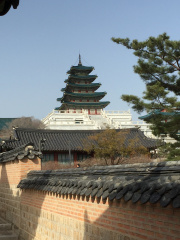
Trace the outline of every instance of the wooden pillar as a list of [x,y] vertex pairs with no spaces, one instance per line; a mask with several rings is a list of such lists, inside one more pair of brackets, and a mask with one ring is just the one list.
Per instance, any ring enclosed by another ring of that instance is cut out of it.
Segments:
[[72,153],[74,154],[74,167],[76,167],[77,163],[77,152]]
[[58,153],[56,151],[54,154],[54,161],[57,162],[58,162]]

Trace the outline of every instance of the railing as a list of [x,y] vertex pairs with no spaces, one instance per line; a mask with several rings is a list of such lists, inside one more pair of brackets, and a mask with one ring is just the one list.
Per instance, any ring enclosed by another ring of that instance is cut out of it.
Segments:
[[50,120],[48,119],[55,113],[52,112],[50,113],[46,116],[46,117],[42,119],[42,122],[45,122],[46,120]]
[[86,110],[54,110],[50,113],[44,118],[41,120],[44,122],[48,120],[50,120],[48,119],[54,115],[56,115],[56,116],[60,114],[74,114],[72,115],[82,114],[87,117],[89,118],[88,113],[88,111]]
[[96,125],[92,122],[88,121],[89,122],[74,121],[68,121],[70,122],[62,121],[53,121],[55,122],[50,122],[49,124],[50,126],[55,125],[61,126],[64,125],[73,125],[74,126],[83,125],[90,126],[88,125],[93,126]]
[[151,125],[143,121],[132,121],[132,125],[133,124],[139,125],[137,124],[142,125],[149,125],[147,126]]
[[65,114],[69,113],[74,114],[84,113],[88,113],[87,110],[53,110],[53,112],[51,113],[58,114]]
[[114,110],[103,110],[102,111],[106,113],[104,114],[130,114],[130,110],[126,111]]

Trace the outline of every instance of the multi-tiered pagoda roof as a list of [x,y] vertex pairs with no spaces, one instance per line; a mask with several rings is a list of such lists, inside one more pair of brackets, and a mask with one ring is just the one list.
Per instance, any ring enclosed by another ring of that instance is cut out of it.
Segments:
[[83,66],[81,62],[81,57],[79,54],[79,62],[78,66],[72,66],[68,72],[67,70],[67,74],[69,74],[68,78],[64,82],[66,83],[66,87],[61,89],[62,93],[63,91],[63,96],[60,98],[56,98],[58,99],[56,100],[61,102],[61,106],[55,109],[58,110],[88,110],[88,114],[94,113],[92,114],[97,114],[98,111],[106,107],[110,102],[108,101],[100,101],[106,94],[106,92],[94,92],[102,85],[99,83],[93,83],[94,81],[97,77],[97,75],[90,75],[90,74],[94,69],[94,67]]

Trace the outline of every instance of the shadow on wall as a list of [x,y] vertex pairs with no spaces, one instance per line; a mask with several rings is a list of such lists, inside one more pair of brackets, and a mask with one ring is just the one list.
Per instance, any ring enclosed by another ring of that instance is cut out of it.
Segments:
[[[22,190],[21,199],[21,226],[22,232],[21,236],[23,237],[23,240],[31,240],[38,239],[36,240],[43,239],[42,236],[48,235],[47,229],[51,223],[50,219],[45,221],[46,218],[47,220],[47,212],[43,210],[47,208],[43,204],[46,197],[46,193],[44,192],[33,190]],[[51,236],[50,238],[47,239],[51,239]]]
[[[89,211],[85,210],[84,215],[84,235],[83,240],[92,240],[90,239],[97,240],[128,240],[145,239],[147,235],[132,233],[130,233],[130,229],[132,224],[133,218],[136,218],[134,214],[133,217],[130,211],[136,206],[130,206],[129,204],[118,201],[115,202],[101,201],[98,199],[91,199],[90,201],[95,204],[95,209]],[[138,226],[139,220],[136,225]],[[135,231],[135,225],[134,228]]]
[[[29,190],[29,194],[27,194],[23,191],[16,187],[22,178],[26,177],[28,171],[32,170],[33,168],[38,169],[39,159],[30,160],[26,159],[21,160],[9,161],[5,163],[1,163],[0,168],[1,166],[0,190],[0,216],[8,221],[13,224],[13,228],[16,234],[18,234],[20,240],[28,240],[41,239],[39,238],[35,238],[37,227],[38,229],[38,219],[41,214],[41,207],[43,203],[45,194],[38,199],[38,204],[39,210],[37,210],[33,207],[35,199],[33,196],[39,194]],[[32,208],[26,204],[31,203]]]
[[[94,204],[94,209],[90,208],[87,212],[87,210],[84,211],[84,235],[83,240],[92,240],[90,239],[97,240],[135,240],[133,237],[129,238],[129,233],[127,220],[126,216],[122,221],[125,227],[125,223],[127,228],[127,230],[121,228],[120,225],[120,221],[118,214],[118,207],[120,206],[120,202],[116,202],[116,203],[106,201],[102,201],[99,199],[91,198],[93,199],[87,199],[85,200],[89,201]],[[122,216],[124,214],[120,210],[119,213],[121,212]],[[112,208],[113,204],[115,206]]]
[[176,238],[179,239],[180,233],[179,229],[180,223],[180,212],[178,208],[176,213],[170,205],[164,209],[158,205],[149,204],[145,205],[138,203],[134,204],[130,201],[126,203],[123,199],[119,201],[108,202],[100,202],[96,205],[95,203],[94,209],[90,208],[87,212],[87,210],[84,211],[84,236],[83,240],[128,240],[147,239],[151,240],[156,239],[172,239]]
[[[12,173],[9,168],[10,164],[8,163],[2,163],[1,166],[1,170],[0,189],[0,216],[4,219],[13,224],[13,228],[17,235],[18,233],[19,235],[20,221],[20,190],[16,188],[17,184],[15,184],[15,182],[17,178],[17,171],[16,173],[14,168],[14,175],[12,170]],[[14,184],[9,184],[13,182],[14,179]]]

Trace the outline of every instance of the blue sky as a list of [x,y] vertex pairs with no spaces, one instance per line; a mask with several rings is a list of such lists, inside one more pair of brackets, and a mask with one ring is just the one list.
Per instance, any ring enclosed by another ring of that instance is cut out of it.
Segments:
[[[144,84],[138,75],[133,72],[133,67],[136,63],[137,59],[131,51],[120,45],[115,44],[111,41],[111,37],[128,37],[131,39],[145,40],[150,36],[157,36],[165,31],[170,36],[172,40],[180,40],[179,19],[180,0],[174,0],[170,1],[166,0],[151,1],[137,0],[114,0],[110,1],[104,0],[99,1],[91,0],[68,0],[64,1],[56,0],[51,1],[43,0],[21,0],[17,10],[11,9],[8,14],[0,18],[0,71],[1,75],[0,80],[0,93],[1,106],[0,117],[10,117],[33,116],[40,119],[44,117],[56,107],[61,106],[55,99],[62,96],[61,88],[65,87],[64,81],[67,77],[66,73],[72,65],[78,64],[78,54],[81,53],[83,65],[94,66],[95,69],[93,73],[99,75],[95,82],[101,82],[102,84],[98,91],[106,91],[107,94],[104,99],[111,102],[105,110],[127,110],[131,108],[119,98],[123,94],[132,94],[141,96],[145,88]],[[133,116],[133,120],[137,120],[138,115],[131,110]]]

